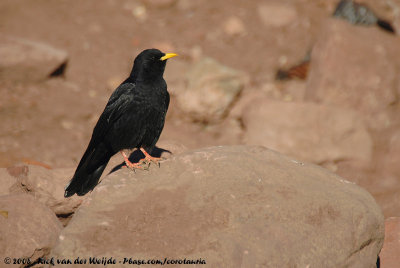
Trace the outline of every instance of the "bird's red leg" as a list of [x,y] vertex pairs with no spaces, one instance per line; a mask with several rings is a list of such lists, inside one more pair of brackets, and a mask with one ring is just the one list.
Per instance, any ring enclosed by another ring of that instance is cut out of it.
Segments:
[[122,151],[120,151],[124,159],[126,166],[127,167],[131,168],[132,169],[143,169],[143,167],[142,167],[140,162],[138,163],[133,163],[129,161],[128,157],[125,153],[125,152],[121,150]]
[[145,158],[141,160],[141,162],[146,161],[150,161],[156,163],[160,164],[159,163],[159,161],[163,160],[163,158],[159,157],[153,157],[149,154],[148,154],[144,148],[140,148],[140,149],[143,153],[145,156]]

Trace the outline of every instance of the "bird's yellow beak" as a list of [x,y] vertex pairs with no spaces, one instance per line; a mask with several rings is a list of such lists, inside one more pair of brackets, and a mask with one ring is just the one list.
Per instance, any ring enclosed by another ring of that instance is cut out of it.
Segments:
[[162,58],[161,56],[160,60],[163,61],[173,57],[178,56],[178,54],[172,53],[166,53]]

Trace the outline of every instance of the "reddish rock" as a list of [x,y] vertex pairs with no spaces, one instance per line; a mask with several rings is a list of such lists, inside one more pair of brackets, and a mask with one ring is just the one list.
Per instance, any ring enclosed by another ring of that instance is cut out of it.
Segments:
[[152,151],[160,151],[160,156],[167,159],[174,156],[184,152],[188,150],[188,148],[180,142],[172,140],[160,140],[157,144],[157,148],[159,149],[155,149]]
[[[11,189],[11,192],[24,192],[35,197],[35,199],[52,210],[55,214],[63,217],[73,213],[81,203],[84,197],[79,197],[75,196],[69,199],[64,198],[64,187],[66,186],[73,174],[74,170],[70,168],[66,169],[54,169],[50,170],[39,166],[24,166],[25,173],[16,174],[16,182]],[[18,169],[15,166],[14,169]]]
[[[2,264],[5,257],[27,259],[28,257],[32,263],[39,258],[48,254],[55,243],[62,228],[61,224],[57,218],[51,210],[37,201],[32,196],[25,194],[0,195],[0,209],[8,212],[8,217],[0,216],[0,255]],[[19,265],[15,266],[24,267]]]
[[380,254],[381,268],[398,268],[400,263],[400,217],[393,217],[385,220],[385,239],[384,244],[382,250]]
[[312,103],[301,103],[277,101],[264,98],[252,102],[244,109],[243,120],[244,127],[246,131],[244,135],[244,143],[254,145],[259,144],[303,160],[319,164],[334,163],[338,161],[349,160],[355,160],[367,163],[371,162],[372,150],[372,140],[363,123],[359,115],[355,112],[348,109]]
[[241,94],[240,97],[230,111],[229,116],[235,118],[240,119],[243,115],[248,107],[251,107],[253,103],[260,99],[263,99],[268,96],[271,95],[275,96],[279,94],[278,90],[274,87],[270,87],[271,89],[267,91],[254,89],[244,89]]
[[384,158],[384,166],[385,170],[389,170],[390,171],[396,176],[400,179],[400,164],[399,166],[400,160],[400,129],[399,129],[393,133],[390,138],[388,142],[388,149],[387,153]]
[[262,147],[244,146],[219,146],[187,152],[173,157],[162,164],[161,168],[151,167],[149,171],[138,171],[134,173],[124,168],[104,178],[78,210],[69,224],[61,233],[59,242],[50,255],[58,258],[71,258],[91,256],[112,256],[117,259],[116,267],[125,267],[117,261],[127,256],[134,256],[139,259],[152,259],[156,256],[166,256],[170,258],[203,259],[211,267],[306,267],[374,267],[383,242],[384,222],[381,211],[369,193],[357,186],[315,165],[304,164]]
[[375,129],[385,128],[399,120],[398,115],[399,109],[398,104],[399,100],[396,92],[398,88],[398,77],[400,62],[400,40],[395,36],[374,28],[368,28],[353,26],[346,22],[339,20],[330,19],[324,25],[313,49],[309,76],[306,93],[306,99],[355,109],[362,113],[369,126]]
[[221,64],[210,58],[203,58],[192,66],[187,72],[186,77],[187,86],[176,92],[177,103],[184,114],[194,121],[209,122],[217,122],[224,118],[228,113],[231,106],[239,95],[247,81],[247,77],[242,73]]
[[62,74],[63,70],[67,64],[68,56],[67,52],[50,46],[46,44],[12,36],[0,35],[0,58],[2,59],[0,62],[0,79],[5,77],[8,81],[12,80],[23,81],[36,81],[45,79],[53,73]]
[[10,188],[16,183],[16,179],[12,176],[9,173],[6,169],[0,169],[0,196],[3,195],[9,194],[10,192]]

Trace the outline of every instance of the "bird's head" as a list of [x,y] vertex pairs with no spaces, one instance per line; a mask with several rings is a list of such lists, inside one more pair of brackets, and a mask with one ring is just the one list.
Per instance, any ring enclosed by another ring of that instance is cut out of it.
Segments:
[[173,53],[164,53],[157,49],[147,49],[143,51],[135,58],[134,63],[130,77],[134,80],[153,80],[158,78],[162,78],[164,71],[167,59],[177,56],[177,54]]

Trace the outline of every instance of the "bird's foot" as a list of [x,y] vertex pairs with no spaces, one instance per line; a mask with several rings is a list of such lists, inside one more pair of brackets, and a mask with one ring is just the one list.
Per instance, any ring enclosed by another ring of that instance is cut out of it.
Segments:
[[160,161],[165,160],[165,158],[159,157],[154,157],[149,154],[142,148],[139,149],[143,152],[143,153],[145,156],[145,158],[140,160],[139,163],[148,163],[148,165],[149,167],[151,163],[155,163],[156,164],[160,167]]
[[155,157],[147,158],[146,157],[142,159],[138,162],[141,163],[147,164],[148,168],[149,167],[151,163],[157,164],[160,168],[160,161],[164,160],[164,158],[157,158]]
[[137,169],[148,170],[148,166],[146,166],[146,167],[141,164],[143,164],[142,162],[134,163],[133,163],[129,161],[125,161],[125,165],[123,167],[129,168],[134,171]]
[[126,154],[122,151],[121,152],[121,153],[123,157],[125,162],[125,166],[123,167],[129,168],[134,171],[137,169],[148,170],[148,166],[146,167],[145,168],[142,164],[142,161],[137,162],[139,163],[134,163],[130,162]]

